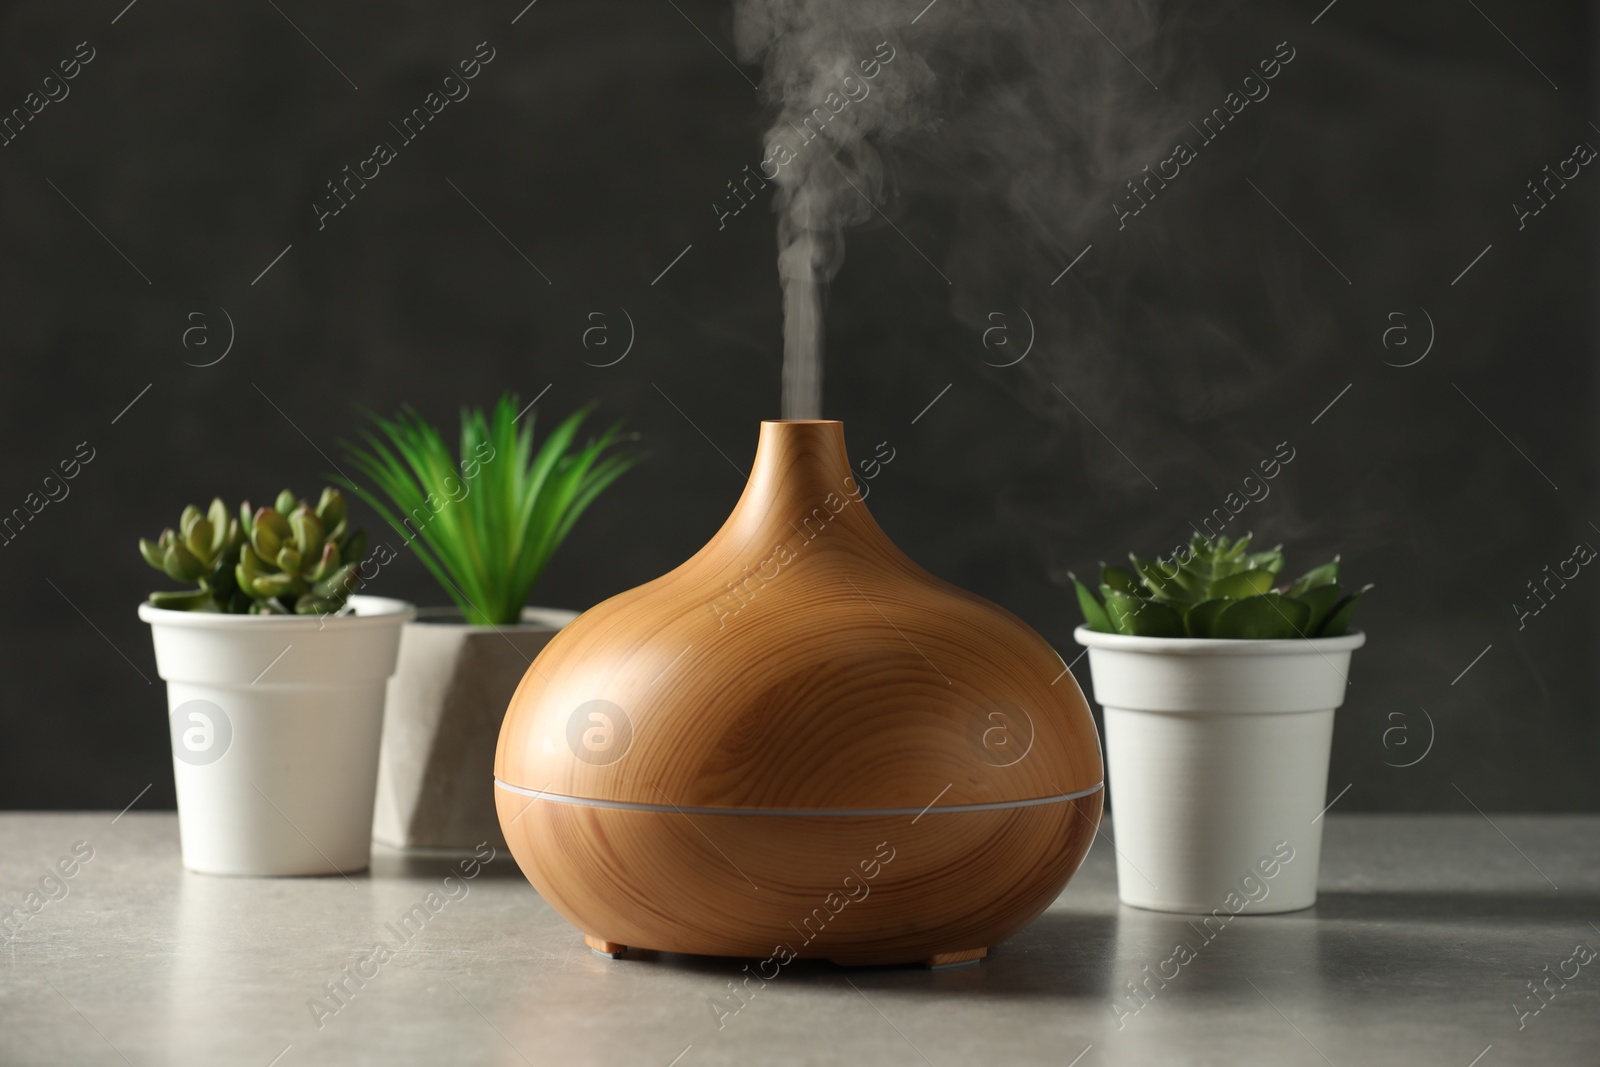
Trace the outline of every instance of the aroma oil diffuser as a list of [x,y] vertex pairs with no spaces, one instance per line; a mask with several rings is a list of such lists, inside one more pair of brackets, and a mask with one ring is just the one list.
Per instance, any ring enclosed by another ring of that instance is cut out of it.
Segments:
[[763,421],[754,469],[734,511],[708,545],[672,572],[588,610],[551,640],[527,671],[503,722],[494,769],[498,816],[513,855],[533,886],[603,954],[639,949],[777,959],[819,957],[845,964],[952,963],[977,959],[1044,911],[1074,873],[1092,842],[1101,812],[1103,777],[1099,742],[1085,700],[1057,652],[1011,613],[928,574],[898,551],[870,517],[847,458],[841,422]]

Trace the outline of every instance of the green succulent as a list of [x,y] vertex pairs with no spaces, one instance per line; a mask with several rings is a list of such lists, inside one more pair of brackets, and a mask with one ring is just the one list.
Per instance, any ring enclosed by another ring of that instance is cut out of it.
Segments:
[[349,531],[345,500],[337,489],[325,488],[314,508],[285,489],[271,506],[253,510],[245,501],[234,518],[220,498],[214,499],[206,513],[192,505],[185,508],[176,531],[168,527],[157,540],[139,539],[140,551],[147,563],[176,580],[196,584],[193,590],[155,592],[148,602],[165,609],[238,614],[323,614],[343,608],[359,577],[359,562],[365,546],[364,533]]
[[1230,543],[1227,538],[1208,538],[1197,534],[1169,560],[1146,560],[1130,554],[1131,568],[1103,566],[1098,596],[1074,575],[1073,580],[1087,627],[1095,631],[1139,636],[1271,640],[1345,635],[1357,601],[1372,585],[1347,594],[1339,584],[1339,557],[1309,571],[1291,583],[1280,585],[1279,576],[1285,562],[1279,546],[1268,551],[1249,552],[1250,534]]

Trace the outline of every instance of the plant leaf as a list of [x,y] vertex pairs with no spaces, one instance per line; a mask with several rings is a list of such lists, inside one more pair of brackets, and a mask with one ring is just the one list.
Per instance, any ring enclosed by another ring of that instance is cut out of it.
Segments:
[[1069,575],[1074,583],[1077,599],[1086,624],[1092,630],[1099,632],[1114,632],[1105,608],[1084,583],[1073,575]]
[[172,610],[181,610],[194,611],[207,610],[212,603],[211,595],[202,589],[190,591],[163,591],[151,593],[148,602],[154,607]]
[[1174,582],[1194,598],[1206,598],[1209,594],[1212,583],[1210,577],[1198,570],[1192,561],[1179,567],[1173,576]]
[[589,504],[640,458],[630,451],[611,451],[623,439],[617,426],[576,449],[573,441],[590,408],[585,406],[567,418],[535,450],[533,416],[523,419],[514,394],[501,396],[490,412],[462,409],[458,465],[439,432],[408,407],[391,420],[369,415],[377,432],[362,432],[365,448],[344,444],[352,464],[375,488],[338,479],[399,533],[455,601],[469,622],[489,625],[515,623],[547,563]]
[[1308,605],[1312,611],[1304,630],[1307,636],[1320,636],[1323,627],[1346,594],[1338,585],[1322,585],[1311,589],[1296,597]]
[[1132,571],[1113,565],[1102,566],[1102,584],[1106,585],[1120,593],[1130,596],[1149,596],[1149,591],[1142,587]]
[[1284,640],[1304,636],[1304,629],[1311,610],[1304,602],[1274,592],[1235,601],[1217,615],[1213,628],[1215,637],[1242,640]]
[[1361,589],[1343,598],[1328,616],[1321,629],[1315,636],[1326,637],[1342,636],[1348,632],[1350,618],[1358,601],[1373,585],[1369,583]]
[[1109,619],[1116,632],[1122,634],[1155,637],[1182,637],[1185,633],[1182,620],[1177,611],[1165,604],[1154,600],[1131,597],[1113,592],[1106,598],[1106,608]]
[[150,566],[165,572],[164,550],[158,543],[140,537],[139,542],[139,548],[141,555]]
[[1239,561],[1242,565],[1239,570],[1265,569],[1275,575],[1280,574],[1285,561],[1280,547],[1256,553],[1252,553],[1242,557]]
[[1224,610],[1236,601],[1219,598],[1203,601],[1189,608],[1183,617],[1187,636],[1201,638],[1210,638],[1216,636],[1214,630],[1216,617]]
[[1276,576],[1272,571],[1263,569],[1254,569],[1227,576],[1211,583],[1211,596],[1232,599],[1250,598],[1266,593],[1272,588]]
[[1339,577],[1339,557],[1336,556],[1332,561],[1312,569],[1293,582],[1286,591],[1287,595],[1299,596],[1314,588],[1337,584]]
[[205,567],[187,548],[181,540],[175,540],[165,551],[163,559],[163,568],[170,577],[180,582],[195,582],[204,573]]
[[227,506],[220,497],[215,497],[210,505],[207,514],[213,534],[213,539],[206,556],[213,561],[227,549],[232,531],[232,523]]
[[1169,600],[1184,605],[1198,602],[1202,597],[1190,592],[1178,583],[1175,577],[1169,577],[1168,572],[1174,570],[1174,565],[1141,559],[1131,554],[1129,558],[1141,580],[1157,599]]

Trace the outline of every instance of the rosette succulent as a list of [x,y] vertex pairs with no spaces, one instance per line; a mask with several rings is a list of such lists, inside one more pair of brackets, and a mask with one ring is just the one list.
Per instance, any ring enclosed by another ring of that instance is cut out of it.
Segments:
[[359,561],[365,545],[364,533],[349,531],[345,501],[337,489],[325,488],[314,508],[285,489],[270,507],[254,509],[245,501],[235,518],[218,497],[205,512],[192,505],[184,509],[177,529],[166,528],[157,540],[140,539],[139,548],[146,562],[176,580],[196,584],[193,590],[155,592],[149,599],[153,606],[170,609],[238,614],[320,614],[340,611],[359,580]]
[[1156,637],[1188,637],[1259,640],[1329,637],[1346,634],[1356,602],[1372,585],[1347,593],[1340,585],[1339,557],[1284,585],[1278,579],[1285,562],[1280,548],[1250,553],[1250,534],[1230,543],[1227,538],[1207,538],[1197,534],[1168,560],[1146,560],[1130,554],[1131,568],[1103,565],[1098,594],[1072,575],[1087,627],[1094,631]]

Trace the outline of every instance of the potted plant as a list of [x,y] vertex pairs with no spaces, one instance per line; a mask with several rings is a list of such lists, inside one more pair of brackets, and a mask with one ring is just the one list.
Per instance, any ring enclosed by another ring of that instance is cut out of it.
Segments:
[[394,668],[401,626],[414,610],[398,600],[349,596],[360,573],[363,537],[349,528],[344,499],[337,490],[325,489],[314,508],[285,489],[270,508],[243,504],[235,518],[220,498],[205,512],[187,506],[177,527],[139,545],[147,563],[195,589],[154,593],[138,612],[152,627],[158,671],[167,684],[182,853],[185,867],[206,873],[236,875],[346,874],[367,867],[385,681]]
[[[462,410],[458,459],[437,429],[408,408],[390,420],[372,415],[373,428],[363,432],[365,447],[346,445],[351,463],[371,484],[344,481],[345,486],[371,506],[436,579],[455,606],[423,609],[403,627],[398,668],[390,683],[380,759],[373,837],[398,848],[470,848],[482,842],[502,843],[491,782],[495,746],[506,707],[533,658],[575,612],[525,606],[546,565],[590,503],[639,458],[618,446],[624,438],[616,425],[581,446],[574,441],[589,408],[572,413],[535,450],[533,417],[521,418],[515,396],[502,396],[489,416],[480,410]],[[380,567],[398,554],[385,543],[374,550]]]
[[1110,799],[1113,805],[1120,899],[1134,906],[1172,912],[1291,912],[1314,904],[1334,711],[1344,700],[1352,651],[1365,643],[1364,633],[1348,631],[1351,614],[1366,588],[1348,593],[1340,587],[1338,558],[1281,587],[1282,551],[1249,552],[1250,537],[1213,539],[1197,535],[1166,560],[1131,557],[1132,569],[1104,566],[1098,594],[1073,577],[1085,622],[1074,635],[1088,649],[1095,698],[1104,707]]

